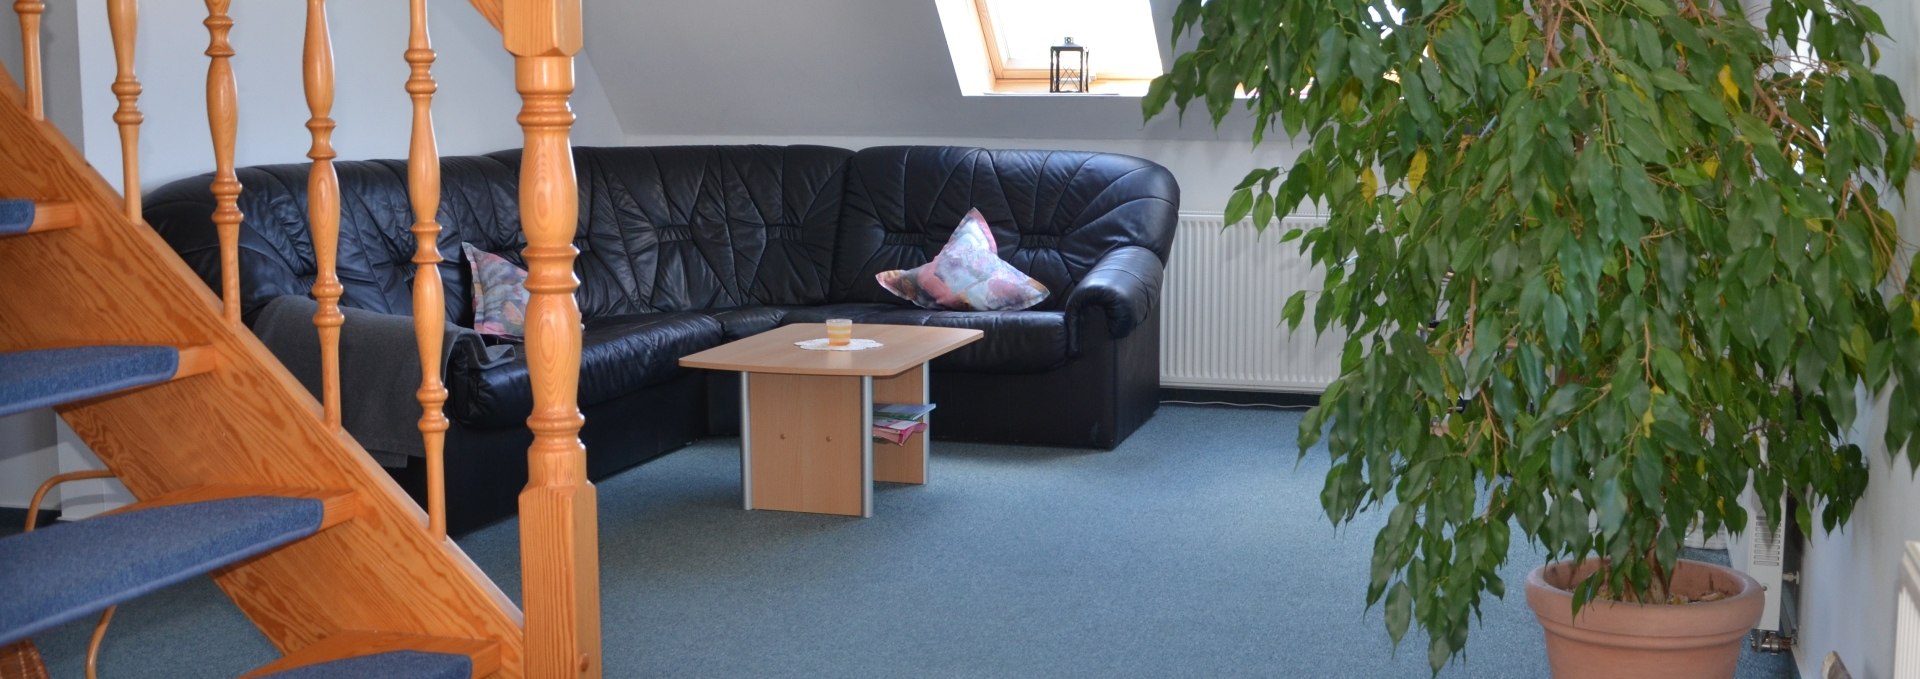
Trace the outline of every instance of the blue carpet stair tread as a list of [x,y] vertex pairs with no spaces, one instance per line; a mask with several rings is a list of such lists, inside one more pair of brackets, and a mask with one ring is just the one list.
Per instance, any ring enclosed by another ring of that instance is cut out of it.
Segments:
[[317,532],[323,519],[323,503],[313,498],[241,497],[133,510],[0,538],[0,613],[0,645],[6,645],[154,591],[250,558]]
[[393,651],[326,662],[261,676],[276,679],[356,679],[366,677],[421,679],[472,679],[473,667],[471,659],[464,655],[410,651]]
[[13,235],[27,232],[31,227],[34,221],[36,212],[34,203],[30,200],[20,199],[0,199],[0,236]]
[[0,353],[0,416],[103,396],[125,389],[165,382],[174,376],[179,366],[179,350],[166,346],[85,346]]

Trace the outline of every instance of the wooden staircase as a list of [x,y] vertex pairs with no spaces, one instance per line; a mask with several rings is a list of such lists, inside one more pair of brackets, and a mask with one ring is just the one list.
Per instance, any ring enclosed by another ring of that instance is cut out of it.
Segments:
[[[286,657],[248,676],[593,677],[600,676],[594,490],[585,480],[577,406],[579,326],[571,273],[575,190],[568,137],[572,55],[579,49],[579,0],[477,0],[515,55],[528,157],[521,187],[531,266],[528,354],[536,360],[533,479],[522,499],[527,616],[445,535],[436,495],[434,522],[338,424],[338,381],[331,377],[325,400],[313,397],[238,320],[237,297],[217,298],[140,218],[138,194],[119,195],[40,113],[36,38],[28,38],[29,89],[25,91],[0,71],[0,413],[52,406],[140,502],[110,515],[0,539],[0,589],[30,594],[0,602],[0,648],[192,576],[207,574]],[[239,187],[231,178],[234,90],[225,62],[226,0],[210,0],[209,99],[225,218]],[[333,220],[338,220],[337,184],[329,185],[332,67],[323,0],[309,0],[308,71],[317,186],[334,189]],[[438,182],[426,101],[432,94],[422,0],[413,0],[416,33],[406,58],[415,68],[415,206],[433,208]],[[131,72],[133,1],[108,0],[122,76],[115,81],[128,187],[137,187],[138,84]],[[323,271],[315,292],[325,310],[340,294],[331,277],[331,225],[317,197],[313,218]],[[438,391],[437,374],[422,377],[423,430],[437,464]],[[338,323],[317,317],[325,348],[337,352]],[[438,229],[428,208],[416,230],[429,245]],[[40,2],[21,0],[15,10],[37,25]],[[421,351],[437,356],[439,339],[422,330]],[[429,270],[438,255],[424,244],[417,262]]]
[[[179,354],[190,378],[176,370],[151,383],[117,384],[113,393],[61,404],[57,411],[141,502],[133,512],[190,498],[203,501],[236,494],[230,487],[254,497],[330,496],[337,507],[308,535],[248,558],[210,568],[216,583],[283,653],[295,654],[330,640],[376,633],[437,640],[435,647],[473,648],[474,667],[506,677],[521,676],[522,633],[519,609],[449,540],[430,537],[424,513],[349,436],[324,426],[318,403],[247,330],[222,319],[221,304],[156,235],[121,212],[121,199],[51,125],[30,118],[20,90],[10,81],[0,82],[0,195],[32,197],[36,204],[71,205],[71,228],[0,237],[0,352],[105,345],[190,348]],[[87,527],[84,523],[17,536],[27,538]],[[88,614],[129,597],[113,597],[94,602]]]

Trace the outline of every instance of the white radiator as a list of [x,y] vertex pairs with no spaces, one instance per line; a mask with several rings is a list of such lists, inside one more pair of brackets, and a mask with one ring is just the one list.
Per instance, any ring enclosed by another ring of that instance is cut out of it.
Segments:
[[1787,523],[1783,516],[1777,528],[1769,528],[1770,515],[1778,514],[1783,508],[1778,505],[1770,507],[1762,505],[1755,490],[1750,485],[1741,495],[1739,503],[1748,513],[1748,524],[1742,534],[1727,536],[1730,563],[1756,580],[1764,587],[1766,601],[1762,617],[1755,629],[1777,632],[1782,632],[1782,603],[1784,596],[1783,572]]
[[[1162,302],[1161,386],[1166,387],[1319,393],[1338,377],[1339,355],[1345,337],[1333,331],[1316,339],[1311,313],[1324,280],[1324,270],[1312,267],[1298,250],[1299,240],[1281,244],[1280,237],[1293,227],[1312,228],[1324,224],[1324,217],[1290,215],[1259,234],[1246,222],[1227,228],[1219,214],[1183,214],[1167,271]],[[1287,330],[1280,314],[1288,297],[1298,290],[1309,290],[1307,310],[1299,333]]]
[[1895,631],[1895,658],[1892,679],[1920,679],[1920,543],[1908,543],[1903,563],[1897,606],[1898,610]]

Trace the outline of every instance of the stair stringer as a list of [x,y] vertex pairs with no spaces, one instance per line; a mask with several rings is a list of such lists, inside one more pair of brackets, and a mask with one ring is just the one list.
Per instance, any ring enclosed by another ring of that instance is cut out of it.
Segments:
[[214,484],[352,490],[363,508],[358,518],[215,575],[216,582],[283,653],[295,651],[341,629],[494,641],[500,646],[500,677],[520,677],[524,637],[521,611],[452,541],[431,539],[423,512],[347,433],[332,431],[322,422],[318,403],[249,331],[223,321],[219,300],[152,230],[125,217],[119,196],[54,127],[28,117],[17,85],[0,73],[0,195],[73,202],[80,212],[81,227],[0,240],[0,351],[86,344],[207,345],[218,360],[215,371],[59,410],[64,419],[136,496],[144,499]]

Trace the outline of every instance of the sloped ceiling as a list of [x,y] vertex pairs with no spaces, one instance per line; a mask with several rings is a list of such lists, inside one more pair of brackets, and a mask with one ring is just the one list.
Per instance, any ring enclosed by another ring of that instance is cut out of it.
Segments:
[[[692,2],[634,2],[630,0],[586,0],[586,49],[623,129],[630,137],[691,136],[707,137],[804,135],[825,136],[1067,139],[1246,140],[1246,125],[1234,121],[1217,136],[1201,109],[1191,112],[1184,126],[1168,114],[1143,125],[1137,97],[964,97],[960,94],[934,0],[700,0]],[[1166,37],[1175,0],[1152,0],[1162,40]]]

